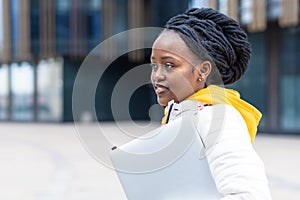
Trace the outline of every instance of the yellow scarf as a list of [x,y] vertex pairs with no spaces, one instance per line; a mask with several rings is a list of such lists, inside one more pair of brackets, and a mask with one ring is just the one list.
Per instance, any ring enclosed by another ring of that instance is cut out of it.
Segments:
[[[256,135],[257,129],[257,127],[262,116],[262,115],[256,108],[240,98],[240,94],[237,91],[230,89],[223,88],[215,85],[211,85],[206,88],[200,90],[195,93],[186,99],[187,100],[196,100],[203,103],[215,105],[216,104],[225,104],[230,105],[237,109],[239,111],[246,123],[251,140],[251,144],[253,142]],[[165,109],[165,115],[162,120],[162,125],[166,124],[166,121],[168,117],[168,105]]]

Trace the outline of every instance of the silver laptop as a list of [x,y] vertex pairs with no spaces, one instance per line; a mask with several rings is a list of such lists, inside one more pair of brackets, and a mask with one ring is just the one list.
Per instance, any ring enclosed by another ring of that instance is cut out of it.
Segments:
[[218,193],[205,156],[203,143],[197,132],[192,119],[181,117],[153,131],[145,136],[132,141],[119,147],[113,147],[110,156],[113,164],[128,200],[200,200],[198,199],[208,200],[221,199]]

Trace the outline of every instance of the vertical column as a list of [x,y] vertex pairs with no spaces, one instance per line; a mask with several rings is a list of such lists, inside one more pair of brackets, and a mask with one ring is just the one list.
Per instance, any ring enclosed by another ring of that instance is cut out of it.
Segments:
[[78,55],[79,48],[78,50],[79,43],[78,36],[78,27],[79,23],[78,17],[79,19],[78,9],[79,5],[77,4],[79,3],[78,0],[72,0],[71,3],[70,23],[70,43],[70,53],[72,57],[76,57],[76,55]]
[[[102,40],[104,40],[113,35],[114,17],[116,8],[116,4],[115,0],[102,0],[102,24],[101,28],[102,36]],[[113,57],[114,57],[116,49],[116,44],[112,41],[104,47],[105,49],[105,51],[104,52],[100,52],[102,58],[105,59],[109,59]]]
[[39,1],[40,5],[40,54],[40,58],[44,59],[52,57],[56,54],[55,51],[55,23],[55,8],[54,1],[52,0],[42,0],[44,1]]
[[228,16],[236,20],[237,21],[239,21],[238,16],[238,0],[228,0]]
[[209,7],[216,10],[217,8],[217,0],[209,0]]
[[70,49],[72,57],[75,58],[83,57],[86,52],[86,30],[85,9],[86,2],[83,1],[83,0],[72,0],[72,4],[70,18],[70,22],[71,26],[70,33],[71,36],[70,41]]
[[[129,28],[133,28],[142,27],[143,25],[144,11],[144,4],[143,0],[128,0],[128,24]],[[144,34],[142,30],[138,30],[140,31],[135,31],[135,34],[131,34],[129,35],[128,46],[129,49],[135,49],[138,47],[143,46],[143,42],[144,38],[143,34]],[[144,51],[142,50],[137,50],[133,52],[130,52],[128,55],[130,60],[135,62],[140,61],[144,59]]]
[[30,0],[21,0],[19,6],[20,4],[20,13],[19,18],[20,16],[19,22],[20,20],[19,27],[20,25],[19,38],[20,38],[18,46],[19,46],[18,51],[19,51],[17,55],[18,55],[18,60],[23,61],[29,61],[31,57],[30,48],[30,12],[29,14],[30,8]]
[[287,22],[287,7],[286,9],[287,5],[287,1],[285,0],[281,0],[280,8],[281,12],[281,14],[279,18],[279,25],[282,27],[286,26]]
[[32,62],[33,68],[33,121],[38,121],[39,119],[39,104],[38,99],[39,95],[38,86],[38,63],[34,61]]
[[[3,6],[2,4],[3,17],[2,15],[3,21],[3,42],[1,51],[2,53],[1,58],[1,62],[4,63],[11,63],[12,59],[12,50],[11,31],[11,9],[10,0],[2,0]],[[1,45],[0,47],[1,49]]]
[[266,33],[267,43],[267,51],[268,49],[267,56],[267,82],[268,100],[267,104],[268,106],[267,123],[271,131],[277,131],[279,128],[279,92],[279,74],[280,52],[280,30],[277,25],[278,24],[273,23],[269,25],[269,26]]
[[299,22],[299,0],[281,0],[281,6],[280,4],[281,14],[279,18],[279,25],[282,27],[292,26],[296,26]]
[[56,21],[55,8],[55,1],[51,0],[49,0],[47,1],[48,13],[47,11],[48,17],[47,15],[49,25],[48,28],[48,41],[49,39],[48,47],[49,57],[54,57],[56,54],[56,24],[55,19]]
[[248,31],[253,32],[260,31],[264,31],[266,28],[266,7],[266,0],[253,0],[252,5],[252,22],[248,24]]
[[43,59],[47,57],[47,42],[48,44],[47,37],[48,39],[47,30],[48,21],[47,18],[47,1],[49,0],[42,0],[44,1],[39,1],[40,7],[40,12],[39,14],[40,18],[39,29],[40,27],[39,33],[40,31],[40,39],[39,43],[40,55],[39,55],[41,59]]
[[10,121],[12,120],[12,111],[13,113],[12,108],[13,110],[12,105],[13,98],[12,89],[12,71],[11,66],[8,66],[8,101],[7,116],[7,120]]
[[257,22],[257,28],[259,31],[263,31],[266,30],[267,23],[266,12],[267,7],[266,6],[266,0],[256,0],[256,10],[257,8],[255,15],[256,13],[257,18],[255,19],[257,19],[256,24]]
[[[2,10],[3,30],[2,28],[3,34],[3,40],[1,52],[1,63],[6,63],[10,65],[12,61],[12,52],[11,29],[11,7],[10,0],[2,0]],[[11,72],[11,68],[12,67],[8,66],[8,102],[7,115],[7,119],[8,121],[12,119],[12,95]]]

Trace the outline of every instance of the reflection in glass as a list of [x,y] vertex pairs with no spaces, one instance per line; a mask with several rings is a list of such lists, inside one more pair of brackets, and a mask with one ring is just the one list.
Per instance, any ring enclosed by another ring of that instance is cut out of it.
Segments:
[[47,60],[43,60],[38,64],[37,69],[37,74],[38,78],[37,82],[38,88],[37,87],[38,93],[38,97],[37,101],[38,105],[38,121],[62,121],[62,102],[63,98],[62,91],[62,75],[63,59],[49,59]]
[[278,19],[278,18],[281,14],[281,0],[269,0],[268,3],[268,18],[273,19]]
[[70,51],[70,46],[69,42],[70,38],[70,16],[69,18],[70,13],[71,1],[69,0],[56,0],[55,5],[56,10],[55,11],[56,17],[55,15],[56,21],[55,19],[56,42],[55,47],[56,45],[56,52],[61,55],[68,55]]
[[300,82],[300,69],[298,65],[300,61],[299,56],[300,51],[299,42],[300,31],[299,27],[294,29],[285,29],[282,33],[280,55],[280,77],[279,81],[280,87],[280,125],[283,130],[290,131],[300,131],[300,96],[299,92]]
[[92,1],[88,1],[87,10],[86,15],[87,13],[87,32],[88,46],[88,50],[90,51],[96,46],[100,43],[100,39],[102,38],[101,33],[101,9],[101,0],[90,0]]
[[242,24],[248,24],[252,22],[253,20],[253,1],[251,0],[241,0],[240,5],[240,12],[241,14],[240,19]]
[[282,107],[281,112],[282,110],[281,119],[281,125],[284,130],[289,130],[291,131],[300,130],[300,98],[298,90],[300,86],[300,76],[288,75],[284,75],[281,79],[281,88],[282,94],[281,99],[282,103]]
[[218,1],[219,5],[219,11],[222,13],[226,15],[228,15],[228,0],[220,0]]
[[189,3],[189,8],[193,8],[195,7],[199,8],[204,7],[209,7],[209,3],[208,0],[191,0]]
[[8,111],[8,84],[8,65],[3,65],[1,66],[0,67],[0,120],[6,120],[8,116],[7,117]]
[[[3,26],[3,5],[2,7],[3,3],[2,0],[0,0],[0,6],[1,4],[0,9],[0,14],[1,12],[0,17],[0,44],[4,45],[3,44],[3,31],[4,33],[3,29],[4,31]],[[3,52],[3,47],[0,46],[0,55],[4,54],[3,53],[2,50]]]
[[32,121],[34,118],[33,110],[33,106],[34,100],[33,102],[34,80],[34,75],[33,66],[32,66],[25,62],[24,62],[19,65],[15,63],[14,62],[11,66],[12,92],[12,120],[25,121]]
[[[296,88],[293,88],[297,85],[295,85],[296,81],[296,77],[292,75],[284,75],[281,79],[281,88],[282,96],[281,100],[283,106],[282,106],[281,125],[285,130],[292,130],[295,128],[296,124],[296,118],[297,116],[295,107],[296,105]],[[284,105],[288,105],[289,106],[284,106]]]

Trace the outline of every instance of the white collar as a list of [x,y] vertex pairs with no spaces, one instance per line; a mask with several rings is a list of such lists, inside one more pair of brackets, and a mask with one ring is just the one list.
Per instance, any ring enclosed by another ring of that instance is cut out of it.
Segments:
[[179,117],[183,115],[190,114],[197,114],[199,105],[200,106],[204,106],[204,103],[196,101],[197,100],[186,100],[179,103],[174,102],[174,100],[168,102],[168,107],[169,109],[168,114],[169,118],[168,122],[172,121]]

